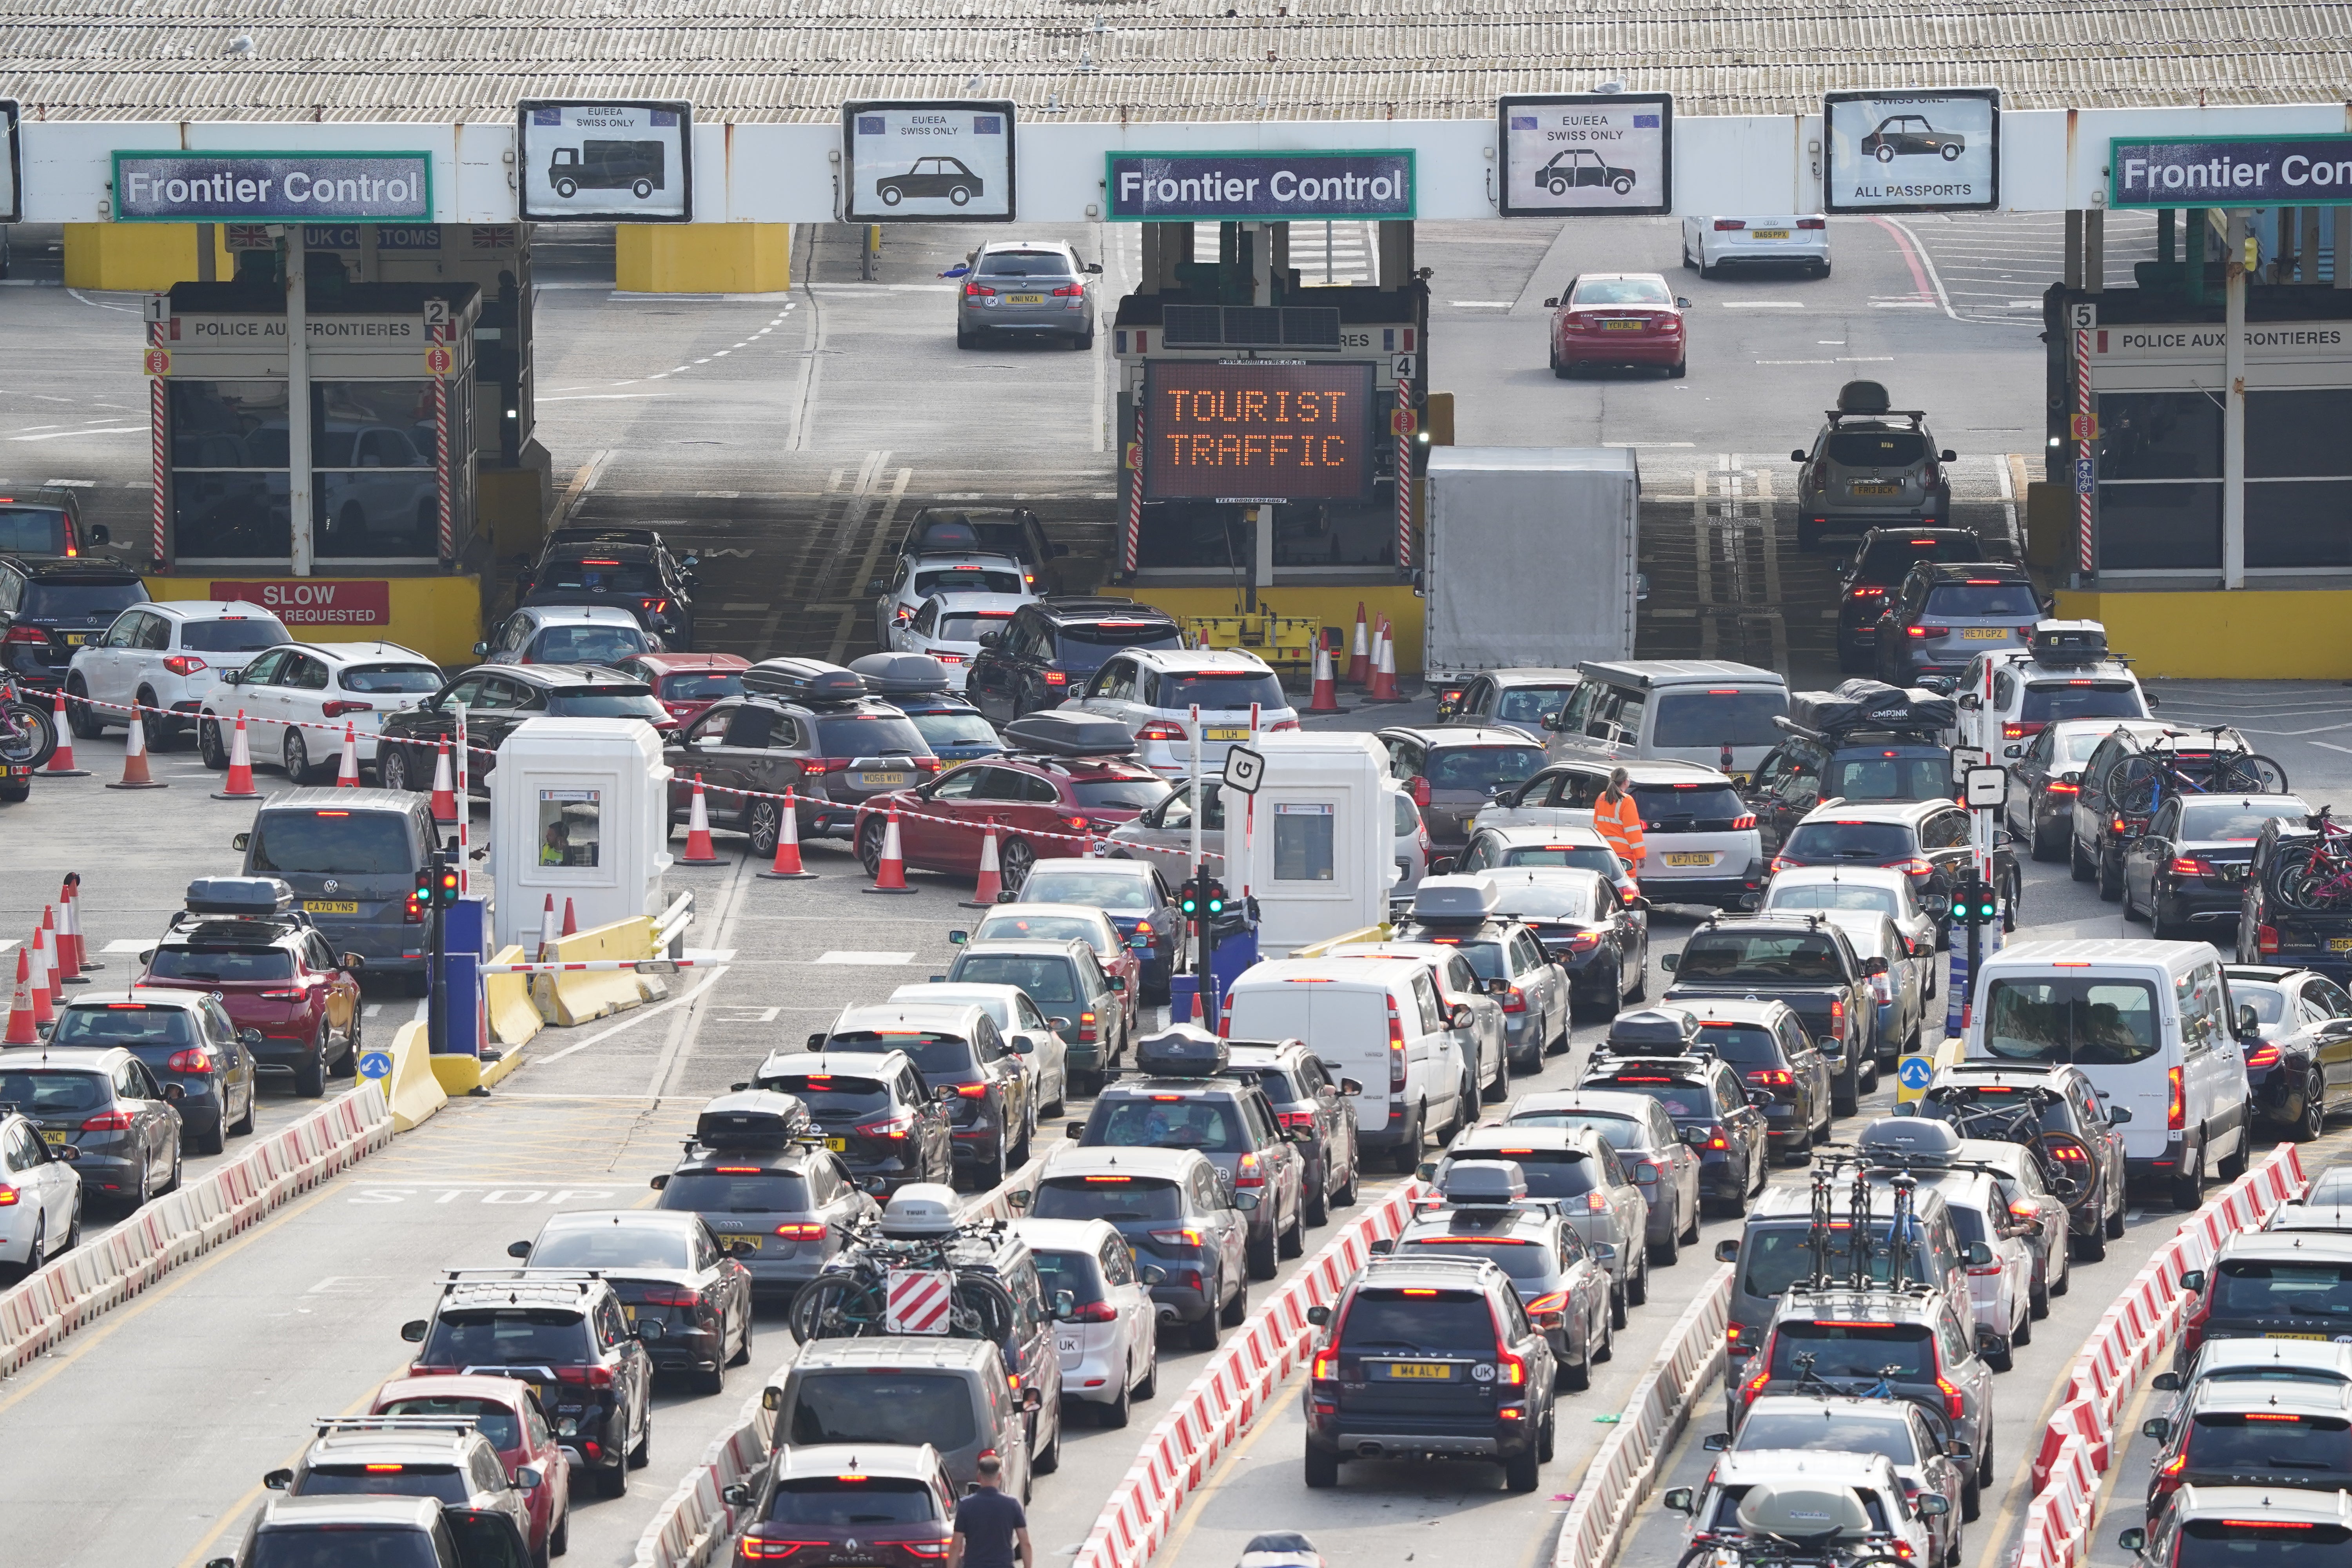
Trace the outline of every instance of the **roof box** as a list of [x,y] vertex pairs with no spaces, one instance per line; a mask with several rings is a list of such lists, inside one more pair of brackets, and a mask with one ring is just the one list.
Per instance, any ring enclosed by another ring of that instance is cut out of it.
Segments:
[[1832,690],[1791,693],[1787,728],[1815,735],[1832,735],[1860,730],[1932,731],[1951,729],[1958,720],[1955,700],[1924,689],[1899,689],[1875,679],[1859,678],[1843,682]]
[[879,1225],[884,1237],[898,1239],[939,1238],[953,1236],[958,1228],[958,1201],[951,1188],[941,1184],[918,1183],[900,1188],[886,1205]]
[[745,689],[811,705],[836,704],[861,700],[866,693],[865,679],[846,668],[820,660],[787,658],[763,660],[742,672],[741,680]]
[[879,697],[927,695],[946,691],[949,683],[944,667],[938,658],[924,654],[880,652],[853,659],[847,668],[860,677],[868,692]]
[[1228,1041],[1204,1029],[1190,1024],[1180,1024],[1137,1042],[1135,1060],[1140,1071],[1149,1076],[1174,1078],[1205,1078],[1214,1076],[1225,1068],[1229,1060]]
[[1862,416],[1885,415],[1891,411],[1891,397],[1883,384],[1866,380],[1853,380],[1842,384],[1837,398],[1837,413]]
[[1736,1518],[1743,1532],[1773,1536],[1798,1542],[1864,1536],[1872,1531],[1872,1521],[1852,1489],[1822,1484],[1781,1482],[1755,1485],[1740,1501]]
[[772,1149],[784,1146],[811,1130],[812,1121],[803,1102],[794,1096],[772,1090],[751,1089],[734,1092],[712,1100],[698,1114],[695,1133],[696,1142],[711,1149]]
[[1017,718],[1003,727],[1000,734],[1008,745],[1018,751],[1064,757],[1133,755],[1137,748],[1132,733],[1119,721],[1085,713],[1051,710]]
[[1528,1186],[1522,1167],[1516,1162],[1505,1160],[1462,1160],[1449,1164],[1439,1189],[1448,1205],[1468,1207],[1507,1207],[1527,1199]]
[[296,898],[288,882],[273,878],[199,878],[187,884],[184,905],[190,913],[252,917],[283,916],[293,912]]
[[1947,1167],[1960,1155],[1960,1139],[1952,1127],[1944,1121],[1914,1116],[1883,1118],[1865,1127],[1856,1143],[1864,1156],[1882,1163],[1918,1169],[1939,1169]]
[[2099,663],[2110,657],[2107,639],[2103,624],[2089,620],[2071,621],[2045,620],[2036,623],[2032,635],[2032,652],[2035,661],[2048,665],[2080,665]]
[[1688,1014],[1664,1009],[1647,1009],[1621,1015],[1612,1022],[1604,1047],[1615,1055],[1654,1056],[1696,1054],[1699,1050],[1697,1021]]
[[1424,878],[1413,896],[1412,915],[1417,921],[1483,921],[1494,915],[1500,907],[1500,893],[1494,880],[1476,875],[1442,875]]

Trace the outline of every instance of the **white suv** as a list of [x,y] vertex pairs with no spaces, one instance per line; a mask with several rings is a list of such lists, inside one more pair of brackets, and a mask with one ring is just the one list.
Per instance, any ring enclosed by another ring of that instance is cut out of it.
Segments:
[[[443,676],[428,657],[389,642],[315,644],[289,644],[266,652],[208,693],[201,708],[197,745],[206,766],[218,772],[228,767],[231,733],[238,712],[246,714],[249,749],[256,762],[279,761],[290,781],[300,784],[314,770],[329,773],[339,760],[342,728],[351,726],[360,763],[375,763],[378,736],[386,713],[415,707],[440,689]],[[429,789],[432,779],[407,776],[404,756],[383,784],[391,789]]]
[[1227,751],[1249,739],[1254,706],[1258,732],[1299,729],[1298,718],[1274,671],[1255,655],[1243,650],[1132,648],[1113,655],[1097,668],[1082,693],[1063,706],[1114,719],[1136,735],[1139,763],[1165,776],[1189,774],[1192,756],[1189,725],[1192,708],[1199,707],[1203,734],[1200,756],[1203,773],[1221,773]]
[[1713,767],[1678,760],[1629,760],[1620,763],[1591,759],[1554,762],[1475,815],[1471,832],[1507,826],[1591,826],[1594,808],[1615,766],[1623,766],[1643,827],[1644,858],[1637,872],[1643,893],[1654,901],[1738,908],[1761,880],[1762,843],[1755,816],[1725,773]]
[[2127,665],[2113,659],[2080,664],[2049,664],[2037,661],[2028,650],[2010,650],[1978,655],[1954,686],[1958,712],[1952,744],[1983,752],[1992,764],[2014,767],[2041,730],[2056,721],[2083,719],[2150,719],[2152,707]]
[[[116,707],[96,709],[80,702],[68,702],[68,721],[77,739],[94,739],[109,727],[127,724],[129,715],[120,710],[134,703],[194,717],[221,675],[239,670],[259,651],[292,640],[283,624],[265,607],[242,601],[190,600],[141,604],[121,613],[100,639],[77,649],[68,668],[67,695]],[[157,750],[173,743],[187,721],[149,714],[145,721],[148,747]]]
[[935,595],[983,594],[1009,595],[1023,600],[1035,596],[1032,573],[1019,560],[1002,554],[953,551],[901,557],[893,577],[876,577],[867,589],[877,595],[875,605],[877,639],[884,648],[898,649],[896,634],[916,618],[926,601]]
[[893,651],[930,656],[940,663],[950,690],[965,690],[971,659],[979,651],[982,636],[1003,631],[1020,606],[1035,599],[1034,594],[957,590],[935,593],[924,599],[911,618],[894,626],[886,644]]

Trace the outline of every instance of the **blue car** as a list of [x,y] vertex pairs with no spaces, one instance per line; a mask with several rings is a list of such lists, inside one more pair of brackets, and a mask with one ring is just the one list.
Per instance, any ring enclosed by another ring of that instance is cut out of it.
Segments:
[[1007,750],[994,729],[971,702],[948,689],[948,679],[940,662],[929,655],[883,652],[860,658],[847,667],[862,678],[870,695],[890,703],[908,716],[944,768],[983,757],[1003,753]]
[[1022,903],[1073,903],[1101,909],[1139,957],[1143,1002],[1166,1002],[1171,975],[1183,966],[1185,923],[1164,876],[1150,864],[1124,858],[1076,857],[1037,860],[1013,900]]

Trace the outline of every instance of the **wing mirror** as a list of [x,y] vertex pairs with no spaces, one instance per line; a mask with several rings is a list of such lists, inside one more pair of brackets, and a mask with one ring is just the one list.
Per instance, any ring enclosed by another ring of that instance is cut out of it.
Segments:
[[1808,460],[1809,455],[1805,449],[1798,448],[1791,451],[1790,458],[1791,461],[1801,465]]
[[666,1325],[658,1321],[642,1321],[632,1325],[632,1334],[640,1342],[649,1343],[661,1340],[666,1335]]
[[887,578],[877,576],[869,580],[866,590],[868,594],[880,595],[887,593],[890,585]]
[[1543,301],[1543,307],[1547,309],[1559,309],[1559,300],[1556,297],[1547,297]]
[[340,955],[341,967],[350,972],[362,969],[367,965],[364,956],[355,952],[346,952]]
[[1362,1094],[1363,1087],[1360,1081],[1351,1078],[1342,1078],[1339,1081],[1339,1091],[1342,1097],[1357,1097]]
[[426,1320],[412,1320],[403,1324],[400,1331],[403,1341],[412,1343],[421,1343],[425,1340],[429,1324]]
[[1719,1241],[1716,1245],[1714,1256],[1717,1262],[1730,1263],[1738,1261],[1739,1243],[1735,1237]]
[[243,852],[248,847],[250,837],[250,832],[236,834],[232,839],[232,848],[239,852]]
[[1077,1309],[1074,1292],[1069,1290],[1059,1290],[1055,1293],[1053,1300],[1053,1314],[1056,1321],[1069,1321],[1075,1315]]
[[1030,1207],[1034,1194],[1030,1190],[1024,1188],[1017,1188],[1006,1194],[1006,1201],[1009,1206],[1016,1210],[1024,1210]]
[[1244,1212],[1255,1211],[1259,1205],[1259,1195],[1254,1192],[1239,1192],[1232,1195],[1233,1206]]
[[1659,962],[1662,967],[1671,973],[1678,968],[1680,953],[1670,953],[1661,955]]
[[518,1469],[513,1483],[514,1489],[527,1493],[537,1489],[542,1482],[541,1473],[537,1468],[525,1466]]
[[2181,1287],[2185,1291],[2201,1293],[2206,1287],[2208,1277],[2204,1269],[2192,1269],[2184,1272],[2180,1281]]
[[659,1173],[649,1179],[649,1185],[652,1190],[660,1191],[666,1189],[669,1180],[669,1173]]
[[1310,1324],[1318,1327],[1328,1326],[1332,1319],[1332,1312],[1329,1305],[1317,1304],[1307,1308],[1306,1316]]
[[722,1500],[731,1507],[741,1508],[751,1507],[756,1500],[754,1489],[750,1483],[739,1481],[727,1485],[721,1491]]
[[519,1240],[509,1244],[507,1249],[508,1256],[519,1259],[527,1259],[531,1250],[532,1244],[526,1240]]
[[1956,700],[1958,708],[1963,711],[1974,713],[1980,710],[1982,705],[1980,696],[1975,693],[1963,693]]
[[1950,1508],[1949,1500],[1940,1493],[1925,1493],[1916,1500],[1915,1510],[1919,1516],[1927,1518],[1939,1517],[1948,1514]]
[[1392,1238],[1381,1238],[1374,1240],[1369,1244],[1368,1251],[1372,1256],[1382,1257],[1393,1255],[1396,1244]]
[[1950,911],[1950,899],[1947,893],[1930,891],[1921,898],[1921,907],[1931,918],[1941,920]]
[[294,1475],[290,1468],[278,1468],[267,1472],[262,1479],[262,1484],[268,1489],[283,1491],[289,1489]]
[[1509,980],[1502,978],[1496,978],[1485,982],[1485,990],[1487,994],[1496,996],[1506,996],[1510,993],[1511,987]]
[[1889,968],[1888,962],[1884,956],[1873,955],[1864,960],[1862,963],[1863,973],[1866,976],[1879,976],[1887,973]]
[[49,1155],[52,1161],[68,1163],[78,1162],[81,1155],[81,1150],[74,1144],[68,1143],[49,1147]]
[[1023,1394],[1022,1406],[1024,1412],[1036,1412],[1042,1408],[1042,1390],[1034,1386],[1025,1388]]
[[1129,988],[1126,977],[1118,975],[1106,976],[1108,989],[1115,993],[1123,993]]
[[947,939],[951,945],[961,946],[966,944],[970,940],[970,932],[962,930],[950,930],[947,934]]
[[89,530],[89,536],[93,544],[103,546],[110,542],[110,531],[105,524],[92,524]]
[[1924,676],[1916,678],[1916,684],[1923,689],[1946,696],[1952,694],[1955,683],[1951,677],[1941,676]]
[[490,649],[488,641],[478,641],[472,647],[472,654],[478,658],[486,657]]
[[1958,459],[1955,449],[1946,448],[1939,453],[1939,461],[1946,464],[1954,463]]
[[1083,1137],[1086,1130],[1086,1121],[1082,1120],[1072,1120],[1066,1126],[1066,1136],[1071,1140],[1078,1140]]
[[2147,1530],[2143,1527],[2129,1527],[2120,1531],[2117,1537],[2117,1546],[2124,1551],[2138,1553],[2142,1552],[2147,1542]]
[[982,634],[977,640],[980,647],[983,648],[994,648],[1000,646],[1003,634],[992,631]]
[[2114,1107],[2105,1110],[2106,1119],[2111,1126],[2118,1126],[2133,1121],[2133,1113],[2128,1108]]
[[1709,1452],[1724,1452],[1729,1449],[1731,1439],[1729,1433],[1717,1432],[1707,1435],[1703,1440],[1703,1450]]
[[782,1408],[782,1390],[771,1384],[762,1390],[761,1401],[763,1411],[775,1412]]
[[2159,1443],[2165,1443],[2168,1438],[2171,1425],[2167,1418],[2158,1417],[2144,1422],[2141,1429],[2142,1435]]
[[[1156,1266],[1144,1266],[1138,1271],[1138,1279],[1146,1287],[1154,1287],[1166,1283],[1168,1277],[1166,1270]],[[1026,1193],[1017,1192],[1012,1196],[1025,1197]],[[1313,1309],[1309,1309],[1311,1321]]]
[[1980,1267],[1990,1264],[1995,1260],[1989,1244],[1979,1241],[1969,1243],[1964,1253],[1966,1262],[1972,1267]]
[[2151,1381],[2152,1389],[2161,1392],[2178,1392],[2181,1386],[2180,1375],[2176,1372],[2168,1371],[2157,1374]]
[[1662,1504],[1667,1510],[1685,1514],[1695,1513],[1694,1489],[1687,1487],[1678,1487],[1668,1489],[1663,1496]]
[[[1980,1330],[1977,1336],[1977,1349],[1979,1356],[1990,1359],[2004,1355],[2011,1350],[2008,1337],[1988,1330]],[[1974,1244],[1976,1247],[1982,1247],[1983,1244]],[[1986,1257],[1990,1260],[1989,1248]]]
[[1012,1050],[1018,1056],[1032,1056],[1036,1050],[1036,1043],[1032,1037],[1024,1034],[1013,1036],[1010,1042]]
[[2242,1040],[2251,1040],[2258,1038],[2260,1034],[2260,1018],[2252,1004],[2240,1004],[2237,1010],[2237,1037]]

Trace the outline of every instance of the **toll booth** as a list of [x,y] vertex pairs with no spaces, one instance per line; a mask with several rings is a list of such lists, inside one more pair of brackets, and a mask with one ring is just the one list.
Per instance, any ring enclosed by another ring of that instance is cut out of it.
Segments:
[[1394,855],[1397,790],[1387,752],[1373,736],[1359,732],[1284,731],[1261,736],[1255,743],[1266,758],[1263,783],[1254,797],[1225,791],[1223,881],[1230,897],[1254,900],[1255,942],[1266,950],[1282,952],[1381,924],[1386,920],[1390,890],[1402,875]]
[[520,723],[499,745],[498,765],[488,776],[491,796],[489,867],[499,898],[494,910],[493,949],[537,943],[541,911],[551,896],[559,910],[571,903],[581,930],[640,916],[656,916],[665,909],[664,877],[673,860],[668,852],[667,784],[672,772],[663,761],[661,741],[650,726],[632,720],[543,718]]

